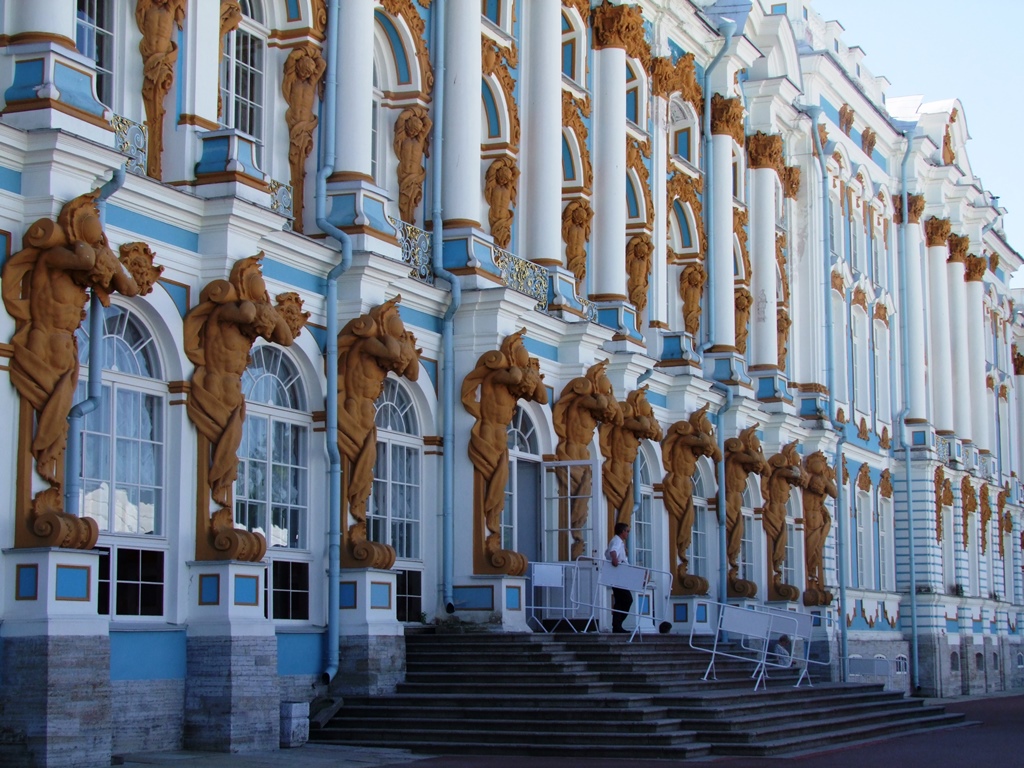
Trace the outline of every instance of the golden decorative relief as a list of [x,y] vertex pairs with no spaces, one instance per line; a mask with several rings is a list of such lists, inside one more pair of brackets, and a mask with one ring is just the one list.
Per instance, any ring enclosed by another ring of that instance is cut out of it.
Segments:
[[[46,217],[33,223],[22,236],[24,248],[5,261],[0,282],[4,306],[16,323],[10,346],[9,377],[20,398],[20,424],[17,452],[17,486],[15,547],[42,546],[92,549],[99,533],[96,521],[63,509],[64,460],[68,437],[68,418],[76,393],[79,371],[77,332],[85,316],[89,288],[103,306],[109,306],[111,293],[134,296],[150,293],[163,268],[153,265],[153,254],[145,243],[122,244],[119,256],[115,256],[101,223],[97,189],[65,203],[55,221]],[[37,475],[49,486],[31,499],[33,461]]]
[[738,437],[728,438],[724,444],[726,523],[729,595],[753,597],[757,590],[756,584],[739,577],[739,559],[744,531],[744,521],[742,515],[743,494],[747,486],[747,480],[750,474],[762,475],[770,469],[755,431],[759,425],[755,423],[743,430]]
[[423,80],[424,98],[428,98],[433,89],[434,81],[434,75],[426,42],[426,25],[423,19],[412,4],[411,0],[380,0],[382,9],[390,16],[403,19],[413,38],[418,65]]
[[[265,556],[267,543],[263,535],[234,527],[233,486],[238,474],[237,452],[242,440],[245,415],[245,397],[242,390],[242,376],[250,360],[251,347],[256,338],[289,347],[308,321],[309,313],[302,312],[302,301],[296,292],[280,294],[271,302],[261,270],[263,253],[236,262],[227,280],[215,279],[202,288],[199,304],[188,312],[184,319],[184,352],[195,367],[186,401],[186,412],[198,431],[198,447],[196,529],[196,560],[239,560],[257,562]],[[211,517],[210,497],[217,506]]]
[[991,253],[988,260],[988,266],[991,271],[994,272],[998,269],[1000,262],[1000,256],[996,253]]
[[948,263],[958,262],[961,263],[966,263],[970,242],[970,237],[954,234],[950,234],[947,241],[949,249],[949,254]]
[[[1012,533],[1013,529],[1013,521],[1010,512],[1003,513],[1002,519],[1001,534],[1007,534]],[[1005,536],[1003,535],[998,536],[999,546],[999,553],[1000,559],[1005,560],[1006,553],[1005,548]]]
[[862,417],[858,426],[857,437],[862,440],[868,440],[870,436],[870,432],[868,424],[866,418]]
[[965,282],[979,282],[983,280],[988,266],[986,258],[969,255],[966,260]]
[[801,168],[798,166],[783,166],[781,176],[784,198],[792,199],[796,199],[799,192],[801,181]]
[[892,478],[890,469],[887,468],[882,471],[879,482],[879,494],[882,498],[891,499],[893,496],[893,491]]
[[507,248],[511,241],[511,228],[514,216],[513,209],[516,205],[520,172],[517,162],[512,157],[502,156],[493,161],[486,172],[484,195],[489,207],[488,217],[493,239],[502,248]]
[[746,354],[749,331],[749,321],[750,313],[753,303],[753,298],[749,290],[741,286],[735,289],[734,299],[735,309],[735,342],[737,350],[742,354]]
[[653,253],[655,247],[650,235],[644,233],[632,236],[626,245],[627,292],[630,301],[636,309],[638,313],[642,313],[646,308]]
[[713,429],[707,415],[711,403],[706,403],[703,407],[693,412],[686,421],[679,421],[671,425],[662,444],[662,461],[666,472],[663,482],[663,496],[665,508],[669,515],[671,559],[674,564],[673,594],[707,594],[708,585],[707,579],[689,573],[688,553],[690,548],[695,515],[693,478],[700,458],[707,457],[716,463],[722,460]]
[[328,19],[327,4],[327,0],[312,0],[312,17],[311,21],[313,29],[318,35],[322,37],[326,29]]
[[[608,359],[592,365],[585,375],[574,378],[564,387],[552,411],[552,422],[558,441],[555,454],[558,461],[589,461],[591,445],[598,423],[622,424],[623,415],[606,372]],[[557,544],[558,560],[573,560],[587,554],[585,534],[589,515],[589,502],[593,478],[589,463],[569,467],[567,471],[558,473],[560,506],[559,510],[560,528],[569,530],[569,535],[561,535]]]
[[743,284],[749,286],[752,273],[752,269],[748,245],[748,236],[746,227],[748,223],[748,212],[740,208],[733,208],[733,231],[739,243],[740,253],[744,267],[744,273]]
[[1015,344],[1013,347],[1013,357],[1014,375],[1019,376],[1024,375],[1024,355],[1018,352]]
[[942,153],[942,161],[944,165],[953,165],[956,161],[956,155],[953,146],[952,132],[951,128],[953,123],[957,121],[957,109],[952,109],[949,121],[945,127],[943,137],[941,155]]
[[951,236],[951,227],[950,220],[947,218],[930,217],[925,222],[925,227],[926,243],[927,247],[948,247],[948,242]]
[[695,336],[699,331],[701,315],[701,299],[707,279],[707,273],[702,263],[691,263],[686,266],[680,274],[679,285],[680,294],[683,304],[683,311],[684,329]]
[[604,460],[602,467],[602,489],[608,504],[609,522],[613,529],[615,523],[624,522],[629,524],[632,518],[634,493],[634,466],[642,440],[662,441],[663,432],[646,397],[649,386],[645,385],[629,393],[625,402],[619,403],[623,421],[617,423],[602,422],[599,428],[599,447]]
[[992,510],[989,495],[989,487],[987,483],[982,485],[979,490],[980,508],[980,527],[979,531],[980,545],[982,554],[986,554],[989,535],[989,526],[992,516]]
[[804,533],[804,545],[806,586],[803,603],[808,606],[827,605],[832,602],[832,594],[827,590],[824,563],[824,546],[831,527],[831,516],[826,506],[825,497],[838,498],[835,469],[829,466],[824,453],[819,450],[805,457],[803,464],[805,479],[802,502]]
[[[917,195],[911,194],[907,196],[908,216],[910,223],[915,224],[920,223],[920,219],[925,209],[925,201],[923,195]],[[894,201],[894,222],[897,224],[902,224],[902,201],[903,195],[898,195]]]
[[429,154],[428,140],[433,124],[427,109],[419,105],[405,108],[395,120],[393,148],[398,161],[397,172],[399,195],[399,210],[402,221],[410,223],[415,222],[416,211],[423,197],[423,185],[426,175],[424,160]]
[[593,46],[595,50],[607,48],[621,48],[631,57],[640,61],[646,70],[650,67],[651,56],[650,45],[646,40],[643,25],[643,16],[639,6],[627,5],[613,5],[606,0],[603,4],[591,10],[591,24],[593,31]]
[[777,364],[780,370],[784,372],[786,369],[788,353],[789,331],[792,326],[792,322],[789,317],[788,313],[784,307],[777,308]]
[[842,460],[842,476],[843,484],[847,486],[850,482],[850,476],[848,467],[847,456],[843,453]]
[[322,89],[322,78],[327,66],[319,47],[311,42],[304,42],[292,49],[284,65],[282,84],[282,93],[288,105],[285,115],[285,119],[289,132],[289,165],[292,191],[293,231],[303,233],[305,163],[313,148],[313,133],[318,123],[316,112],[318,97]]
[[511,73],[511,68],[518,68],[518,51],[514,42],[511,46],[503,46],[488,37],[482,36],[482,71],[484,76],[494,77],[501,85],[509,115],[509,143],[514,149],[519,147],[521,136],[521,127],[518,106],[515,96],[515,89],[516,83]]
[[769,600],[796,601],[801,593],[797,587],[785,583],[783,577],[788,539],[786,520],[787,509],[792,489],[805,484],[806,478],[797,449],[797,440],[781,447],[779,452],[767,459],[766,468],[761,477],[761,491],[763,505],[759,510],[767,541],[767,557],[769,565]]
[[718,93],[714,93],[712,97],[711,112],[711,135],[730,135],[738,145],[744,145],[743,107],[740,98],[727,98]]
[[590,10],[590,0],[562,0],[562,6],[566,8],[571,8],[576,10],[585,24],[589,20]]
[[419,376],[421,350],[417,348],[415,336],[405,328],[398,309],[400,295],[347,322],[338,335],[338,445],[342,458],[343,498],[347,508],[343,513],[342,567],[390,569],[395,560],[395,550],[386,544],[369,540],[367,525],[367,504],[372,488],[377,438],[374,403],[383,391],[384,382],[390,372],[415,383]]
[[849,136],[852,130],[855,116],[854,110],[848,103],[844,103],[839,110],[839,127],[842,132],[848,136]]
[[842,274],[836,271],[831,271],[831,288],[842,295],[845,295],[846,286]]
[[586,246],[589,241],[594,213],[587,199],[578,199],[572,201],[563,209],[561,234],[565,244],[566,266],[575,275],[577,291],[582,287],[586,274]]
[[862,287],[858,285],[858,286],[854,288],[851,305],[860,306],[867,312],[868,308],[866,293]]
[[[824,150],[828,141],[828,132],[824,123],[817,123],[817,129],[818,135],[822,149]],[[814,158],[818,156],[818,147],[812,143],[813,153]]]
[[862,149],[869,157],[872,155],[877,139],[877,134],[873,129],[866,127],[862,133],[861,139]]
[[933,478],[933,482],[935,498],[934,510],[936,527],[936,542],[941,543],[943,539],[943,498],[942,491],[946,480],[943,466],[939,465],[935,470]]
[[777,134],[767,134],[760,131],[747,137],[747,150],[748,164],[751,169],[769,168],[775,170],[782,178],[784,165],[783,154],[783,143],[782,136]]
[[999,398],[1005,401],[1008,401],[1008,386],[1005,384],[1001,384],[999,390]]
[[641,182],[645,206],[645,223],[648,228],[653,227],[655,212],[653,198],[651,194],[651,189],[649,172],[644,160],[651,158],[650,142],[646,140],[641,142],[632,137],[627,137],[627,168],[632,169],[637,175]]
[[845,410],[841,407],[837,409],[836,416],[836,421],[839,423],[844,424],[848,422],[845,414]]
[[888,328],[889,324],[888,309],[883,303],[877,302],[874,307],[873,318],[882,321]]
[[678,200],[689,205],[692,211],[697,232],[698,254],[701,259],[705,258],[707,247],[707,243],[702,214],[703,208],[701,200],[698,196],[703,192],[703,180],[677,171],[669,179],[666,186],[668,201],[668,208],[671,209],[673,201]]
[[135,14],[137,26],[142,35],[139,48],[143,64],[142,98],[145,110],[149,139],[147,154],[147,175],[158,180],[162,177],[163,124],[165,115],[164,100],[173,84],[175,68],[178,56],[177,31],[182,29],[187,7],[187,0],[137,0]]
[[528,559],[521,553],[502,548],[501,519],[506,503],[505,492],[509,476],[508,432],[520,400],[547,404],[547,390],[544,385],[538,359],[529,355],[523,343],[526,332],[525,328],[505,338],[500,349],[484,353],[478,360],[475,369],[467,375],[462,384],[461,399],[466,411],[476,420],[471,430],[468,452],[474,467],[474,571],[478,573],[500,573],[517,576],[526,573]]
[[651,59],[650,72],[652,88],[655,95],[667,98],[673,93],[679,92],[683,100],[690,103],[698,114],[702,112],[703,98],[703,90],[696,74],[695,59],[693,53],[687,53],[680,57],[678,61],[673,65],[671,59],[666,57],[659,57]]
[[879,437],[879,446],[883,449],[887,450],[891,448],[891,438],[889,432],[888,427],[883,427],[881,435]]
[[781,277],[782,287],[782,303],[788,307],[790,296],[790,290],[786,254],[787,238],[785,233],[777,233],[775,241],[776,249],[775,248],[776,260]]
[[963,547],[966,552],[969,542],[969,515],[977,511],[977,498],[969,476],[965,475],[962,479],[961,484],[961,495],[963,539]]

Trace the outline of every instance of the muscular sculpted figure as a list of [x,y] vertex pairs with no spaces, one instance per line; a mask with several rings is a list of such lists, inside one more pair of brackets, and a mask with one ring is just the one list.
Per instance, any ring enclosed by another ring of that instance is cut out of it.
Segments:
[[397,173],[399,188],[399,208],[401,219],[406,222],[414,223],[416,210],[422,200],[423,192],[423,183],[425,179],[424,157],[429,156],[427,139],[432,128],[432,121],[427,110],[419,105],[404,109],[395,121],[393,149],[398,160]]
[[285,63],[282,84],[282,93],[288,105],[285,115],[285,120],[289,130],[289,164],[293,203],[293,229],[297,232],[303,232],[303,222],[305,163],[313,147],[313,133],[318,123],[316,112],[318,94],[326,65],[318,46],[308,42],[293,48]]
[[546,404],[548,398],[537,358],[530,357],[522,341],[526,332],[525,328],[505,338],[500,350],[490,351],[480,357],[475,368],[464,380],[461,394],[463,406],[476,420],[471,432],[469,454],[475,469],[475,491],[476,514],[483,518],[486,538],[482,542],[488,569],[493,568],[496,572],[518,575],[525,573],[527,562],[522,554],[501,548],[501,516],[505,503],[505,494],[509,473],[508,446],[508,429],[520,399]]
[[[590,461],[590,446],[598,423],[622,424],[623,415],[606,374],[608,360],[595,363],[584,376],[574,378],[563,389],[553,411],[554,428],[559,439],[556,449],[556,458],[561,461],[572,460]],[[586,543],[583,537],[583,528],[587,523],[592,480],[590,465],[579,465],[570,467],[567,476],[559,474],[560,494],[563,499],[571,498],[568,521],[573,543],[568,556],[573,560],[585,554]]]
[[665,506],[677,528],[673,544],[677,562],[674,583],[682,594],[705,594],[708,587],[706,579],[689,573],[689,562],[687,554],[691,544],[695,513],[693,498],[693,479],[700,457],[706,456],[717,462],[721,460],[721,454],[716,443],[712,426],[707,417],[710,402],[693,412],[688,420],[674,423],[669,429],[662,445],[663,464],[666,472],[663,482]]
[[419,372],[419,352],[414,335],[406,330],[397,309],[402,296],[398,296],[348,322],[338,335],[338,439],[350,524],[345,534],[347,546],[342,553],[343,563],[349,567],[392,568],[396,553],[389,545],[368,540],[366,512],[371,491],[376,453],[375,401],[382,395],[385,380],[390,372],[416,382]]
[[[754,424],[741,432],[739,437],[731,438],[725,441],[725,464],[727,551],[730,586],[740,592],[751,589],[756,590],[756,586],[738,577],[738,562],[744,530],[744,524],[741,511],[743,494],[749,473],[762,474],[767,470],[767,463],[755,431],[758,425]],[[753,596],[754,591],[750,591],[746,596]]]
[[187,6],[186,0],[138,0],[135,13],[138,28],[142,34],[139,49],[143,63],[143,78],[142,93],[149,131],[150,141],[147,156],[147,174],[153,178],[159,179],[162,173],[161,166],[164,109],[163,102],[173,83],[175,66],[178,58],[178,47],[175,41],[177,31],[182,28]]
[[805,551],[805,564],[807,584],[804,601],[808,605],[830,604],[832,596],[826,589],[823,561],[824,545],[831,527],[831,517],[825,505],[825,497],[837,498],[838,491],[835,481],[835,470],[829,466],[823,452],[817,451],[804,458],[804,470],[806,474],[806,486],[803,493],[803,504]]
[[768,470],[762,477],[761,486],[764,505],[761,510],[763,526],[768,540],[768,549],[769,561],[772,569],[771,581],[780,599],[795,599],[799,593],[795,588],[786,589],[782,577],[788,535],[786,525],[786,510],[793,486],[806,484],[800,457],[796,450],[797,441],[793,441],[782,448],[779,452],[768,459]]
[[613,514],[614,522],[630,523],[633,507],[634,464],[642,439],[661,441],[662,431],[646,398],[647,385],[628,394],[626,402],[620,404],[622,415],[622,423],[605,422],[600,425],[600,448],[605,460],[602,466],[603,490]]
[[184,321],[186,355],[196,365],[185,407],[190,419],[211,447],[210,456],[200,456],[200,461],[207,461],[207,475],[211,498],[221,507],[214,512],[211,524],[216,549],[232,559],[260,560],[267,545],[261,534],[234,530],[232,491],[238,468],[237,450],[241,442],[245,415],[245,402],[241,384],[242,376],[251,359],[250,352],[256,337],[285,346],[291,345],[309,318],[297,293],[286,293],[278,296],[276,306],[271,303],[261,271],[261,254],[240,260],[233,267],[228,280],[218,279],[206,284],[200,295],[200,303],[187,314]]

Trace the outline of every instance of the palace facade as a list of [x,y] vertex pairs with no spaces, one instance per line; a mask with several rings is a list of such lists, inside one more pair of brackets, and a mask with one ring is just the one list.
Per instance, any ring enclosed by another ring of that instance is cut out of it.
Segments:
[[335,692],[389,692],[403,678],[406,628],[471,622],[514,633],[531,630],[532,565],[601,556],[616,521],[631,523],[630,559],[654,575],[642,611],[680,633],[713,631],[717,602],[813,612],[834,677],[847,656],[891,659],[909,691],[945,697],[1024,686],[1024,428],[1024,328],[1008,282],[1023,260],[1006,238],[998,198],[982,186],[966,150],[969,117],[960,102],[896,98],[837,22],[821,19],[810,2],[502,0],[37,0],[0,3],[0,250],[4,309],[0,318],[0,407],[11,430],[0,482],[0,753],[46,765],[109,765],[111,753],[182,748],[242,751],[278,745],[280,704]]

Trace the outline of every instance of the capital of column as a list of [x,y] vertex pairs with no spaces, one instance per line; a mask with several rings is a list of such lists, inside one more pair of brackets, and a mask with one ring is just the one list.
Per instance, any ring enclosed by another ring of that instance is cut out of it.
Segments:
[[983,280],[988,264],[986,258],[969,255],[966,260],[966,267],[965,282],[979,282]]
[[970,241],[968,236],[954,234],[950,234],[947,241],[949,250],[949,254],[948,263],[966,263]]
[[[919,223],[925,207],[925,203],[923,195],[908,194],[907,198],[908,214],[909,222],[915,224]],[[902,194],[895,199],[894,220],[896,224],[902,224]]]
[[729,135],[739,144],[744,144],[743,117],[743,107],[739,98],[727,98],[718,93],[712,95],[711,112],[711,134],[716,135]]
[[767,134],[760,131],[747,137],[747,146],[748,164],[751,169],[774,169],[782,177],[784,172],[783,151],[783,144],[781,135],[775,134]]
[[649,45],[646,41],[643,28],[643,16],[639,7],[630,5],[613,5],[606,0],[603,4],[592,10],[591,21],[593,32],[593,46],[596,51],[606,48],[622,48],[632,57],[639,59],[648,66],[651,58]]
[[951,233],[950,220],[936,217],[931,217],[925,221],[925,227],[926,243],[927,247],[946,247]]

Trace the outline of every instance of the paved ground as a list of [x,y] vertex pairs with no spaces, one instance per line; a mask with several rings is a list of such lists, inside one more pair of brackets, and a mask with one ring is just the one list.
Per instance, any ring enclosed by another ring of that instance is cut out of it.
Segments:
[[[975,697],[937,701],[950,711],[963,712],[973,725],[913,734],[843,746],[830,750],[780,758],[712,758],[686,761],[638,760],[629,762],[630,768],[682,768],[711,763],[722,768],[761,768],[785,764],[787,768],[809,768],[826,765],[830,768],[862,768],[866,765],[939,768],[959,768],[963,766],[980,765],[1002,768],[1024,768],[1024,693],[981,698]],[[151,753],[125,756],[124,766],[155,766],[185,768],[381,768],[414,764],[409,768],[518,768],[527,763],[533,768],[565,768],[583,762],[558,758],[474,756],[421,756],[399,749],[340,747],[309,744],[301,748],[274,752],[238,755],[189,752]],[[623,768],[624,760],[589,759],[585,763],[586,768]]]

